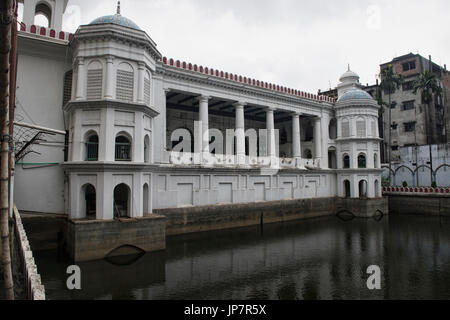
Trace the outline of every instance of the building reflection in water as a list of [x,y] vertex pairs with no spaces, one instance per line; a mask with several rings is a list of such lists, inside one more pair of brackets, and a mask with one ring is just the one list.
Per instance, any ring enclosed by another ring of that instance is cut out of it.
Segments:
[[[70,293],[65,287],[67,261],[61,260],[55,264],[54,254],[39,255],[37,263],[45,284],[48,298],[68,299],[288,299],[401,299],[450,298],[450,222],[424,217],[404,217],[390,216],[379,221],[373,220],[355,219],[346,222],[334,217],[268,225],[264,226],[264,232],[258,227],[245,228],[180,236],[168,238],[166,251],[146,254],[130,265],[112,264],[104,260],[79,264],[82,271],[82,291]],[[369,265],[380,265],[382,272],[382,290],[370,291],[366,285],[367,276],[366,271]]]

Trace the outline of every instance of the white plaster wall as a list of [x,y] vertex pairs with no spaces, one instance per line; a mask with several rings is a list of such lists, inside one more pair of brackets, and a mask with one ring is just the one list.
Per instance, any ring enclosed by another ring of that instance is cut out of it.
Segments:
[[[17,83],[17,98],[16,119],[29,123],[64,131],[64,120],[62,108],[62,98],[64,73],[70,69],[70,60],[66,58],[65,47],[50,47],[52,52],[38,51],[30,47],[19,40],[18,70]],[[22,211],[31,211],[55,213],[64,213],[64,176],[62,168],[58,165],[41,168],[34,166],[17,165],[15,175],[15,199],[18,209]],[[40,163],[62,163],[64,159],[63,148],[64,136],[51,136],[47,135],[46,139],[60,143],[53,146],[34,146],[33,150],[41,154],[29,154],[21,162]]]

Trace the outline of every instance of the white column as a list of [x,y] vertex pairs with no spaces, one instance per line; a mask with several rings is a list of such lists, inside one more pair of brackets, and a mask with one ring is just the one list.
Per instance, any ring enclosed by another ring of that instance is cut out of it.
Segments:
[[245,164],[245,128],[244,103],[239,102],[234,104],[235,108],[235,126],[236,146],[236,162],[239,166]]
[[315,159],[320,159],[322,156],[322,149],[321,151],[322,146],[321,127],[321,118],[316,118],[314,121],[314,141]]
[[84,59],[83,57],[79,57],[77,60],[78,67],[77,68],[77,79],[76,96],[76,100],[84,100],[85,98],[85,91],[86,86],[85,84],[86,72],[85,68]]
[[321,123],[321,132],[322,144],[321,142],[322,149],[322,153],[320,167],[323,169],[327,169],[329,165],[328,160],[329,136],[329,128],[330,118],[329,114],[325,113],[322,114]]
[[199,99],[199,120],[201,124],[201,136],[200,141],[202,158],[207,158],[209,154],[209,114],[208,109],[209,107],[208,102],[210,97],[206,96],[201,96]]
[[76,162],[77,161],[84,161],[84,155],[82,155],[83,145],[84,143],[83,138],[81,134],[82,126],[81,111],[80,109],[75,109],[72,113],[73,121],[72,149],[72,161]]
[[107,56],[106,59],[106,65],[105,86],[105,98],[109,99],[113,99],[114,97],[113,87],[114,81],[114,57],[112,56]]
[[299,113],[296,113],[292,114],[292,155],[298,165],[298,163],[301,158],[301,145],[300,124],[300,115]]
[[140,103],[144,103],[144,77],[145,67],[145,63],[141,62],[139,62],[138,65],[138,89],[137,102]]
[[268,157],[270,158],[271,166],[277,166],[278,164],[276,152],[275,130],[274,121],[274,113],[275,109],[270,107],[266,109],[266,126],[268,137]]

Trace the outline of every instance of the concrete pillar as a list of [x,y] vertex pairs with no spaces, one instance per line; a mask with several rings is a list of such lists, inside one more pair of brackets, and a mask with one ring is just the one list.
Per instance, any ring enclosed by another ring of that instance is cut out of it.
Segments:
[[110,220],[114,218],[113,198],[114,194],[114,190],[113,177],[111,172],[98,173],[97,184],[97,208],[101,207],[102,209],[97,211],[97,220]]
[[321,118],[318,118],[314,119],[314,142],[315,158],[317,159],[321,159],[322,157],[322,149],[321,151],[322,145],[321,122]]
[[86,87],[85,83],[86,75],[86,69],[83,57],[79,57],[78,59],[77,57],[77,79],[76,96],[76,100],[85,100],[86,98]]
[[132,153],[133,157],[132,160],[135,162],[144,162],[144,139],[143,118],[143,113],[141,112],[137,112],[136,110],[135,115],[135,126],[133,144],[133,149]]
[[105,84],[105,98],[108,99],[113,99],[114,97],[114,89],[113,91],[114,85],[114,57],[112,56],[107,56],[106,59],[106,63]]
[[114,124],[114,109],[104,108],[101,112],[101,120],[99,138],[99,161],[115,161],[115,147]]
[[329,136],[329,128],[330,118],[329,114],[325,113],[323,113],[321,119],[321,138],[322,154],[321,158],[320,167],[323,169],[327,169],[329,164],[328,162],[328,158]]
[[209,109],[208,102],[210,98],[210,97],[206,96],[203,96],[199,97],[199,120],[201,123],[201,150],[202,158],[204,158],[208,157],[209,153]]
[[80,109],[76,109],[72,111],[73,123],[73,127],[72,150],[72,161],[84,161],[84,155],[82,155],[83,145],[84,143],[83,138],[81,134],[82,125],[81,124],[82,121],[81,116],[81,111]]
[[245,164],[245,128],[244,103],[239,102],[234,104],[235,108],[235,127],[236,147],[236,162],[239,166]]
[[138,65],[138,83],[137,102],[140,103],[144,103],[144,83],[145,67],[145,63],[141,62],[139,62]]
[[268,137],[267,141],[268,143],[268,157],[270,158],[271,164],[272,166],[276,166],[278,164],[276,160],[277,160],[276,147],[275,135],[274,114],[275,109],[270,107],[266,109],[266,126]]
[[293,114],[292,115],[292,155],[296,162],[301,159],[301,145],[300,124],[300,115],[299,113],[295,113]]

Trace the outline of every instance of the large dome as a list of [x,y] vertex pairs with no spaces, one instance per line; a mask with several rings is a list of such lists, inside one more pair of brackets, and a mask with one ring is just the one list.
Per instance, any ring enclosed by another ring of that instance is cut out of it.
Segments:
[[141,30],[133,21],[119,14],[114,14],[116,15],[109,15],[100,17],[91,22],[90,25],[105,24],[114,24],[123,26],[138,30]]
[[354,88],[344,93],[338,100],[338,102],[340,101],[344,101],[358,99],[366,99],[373,100],[372,96],[366,92],[360,89],[356,88]]

